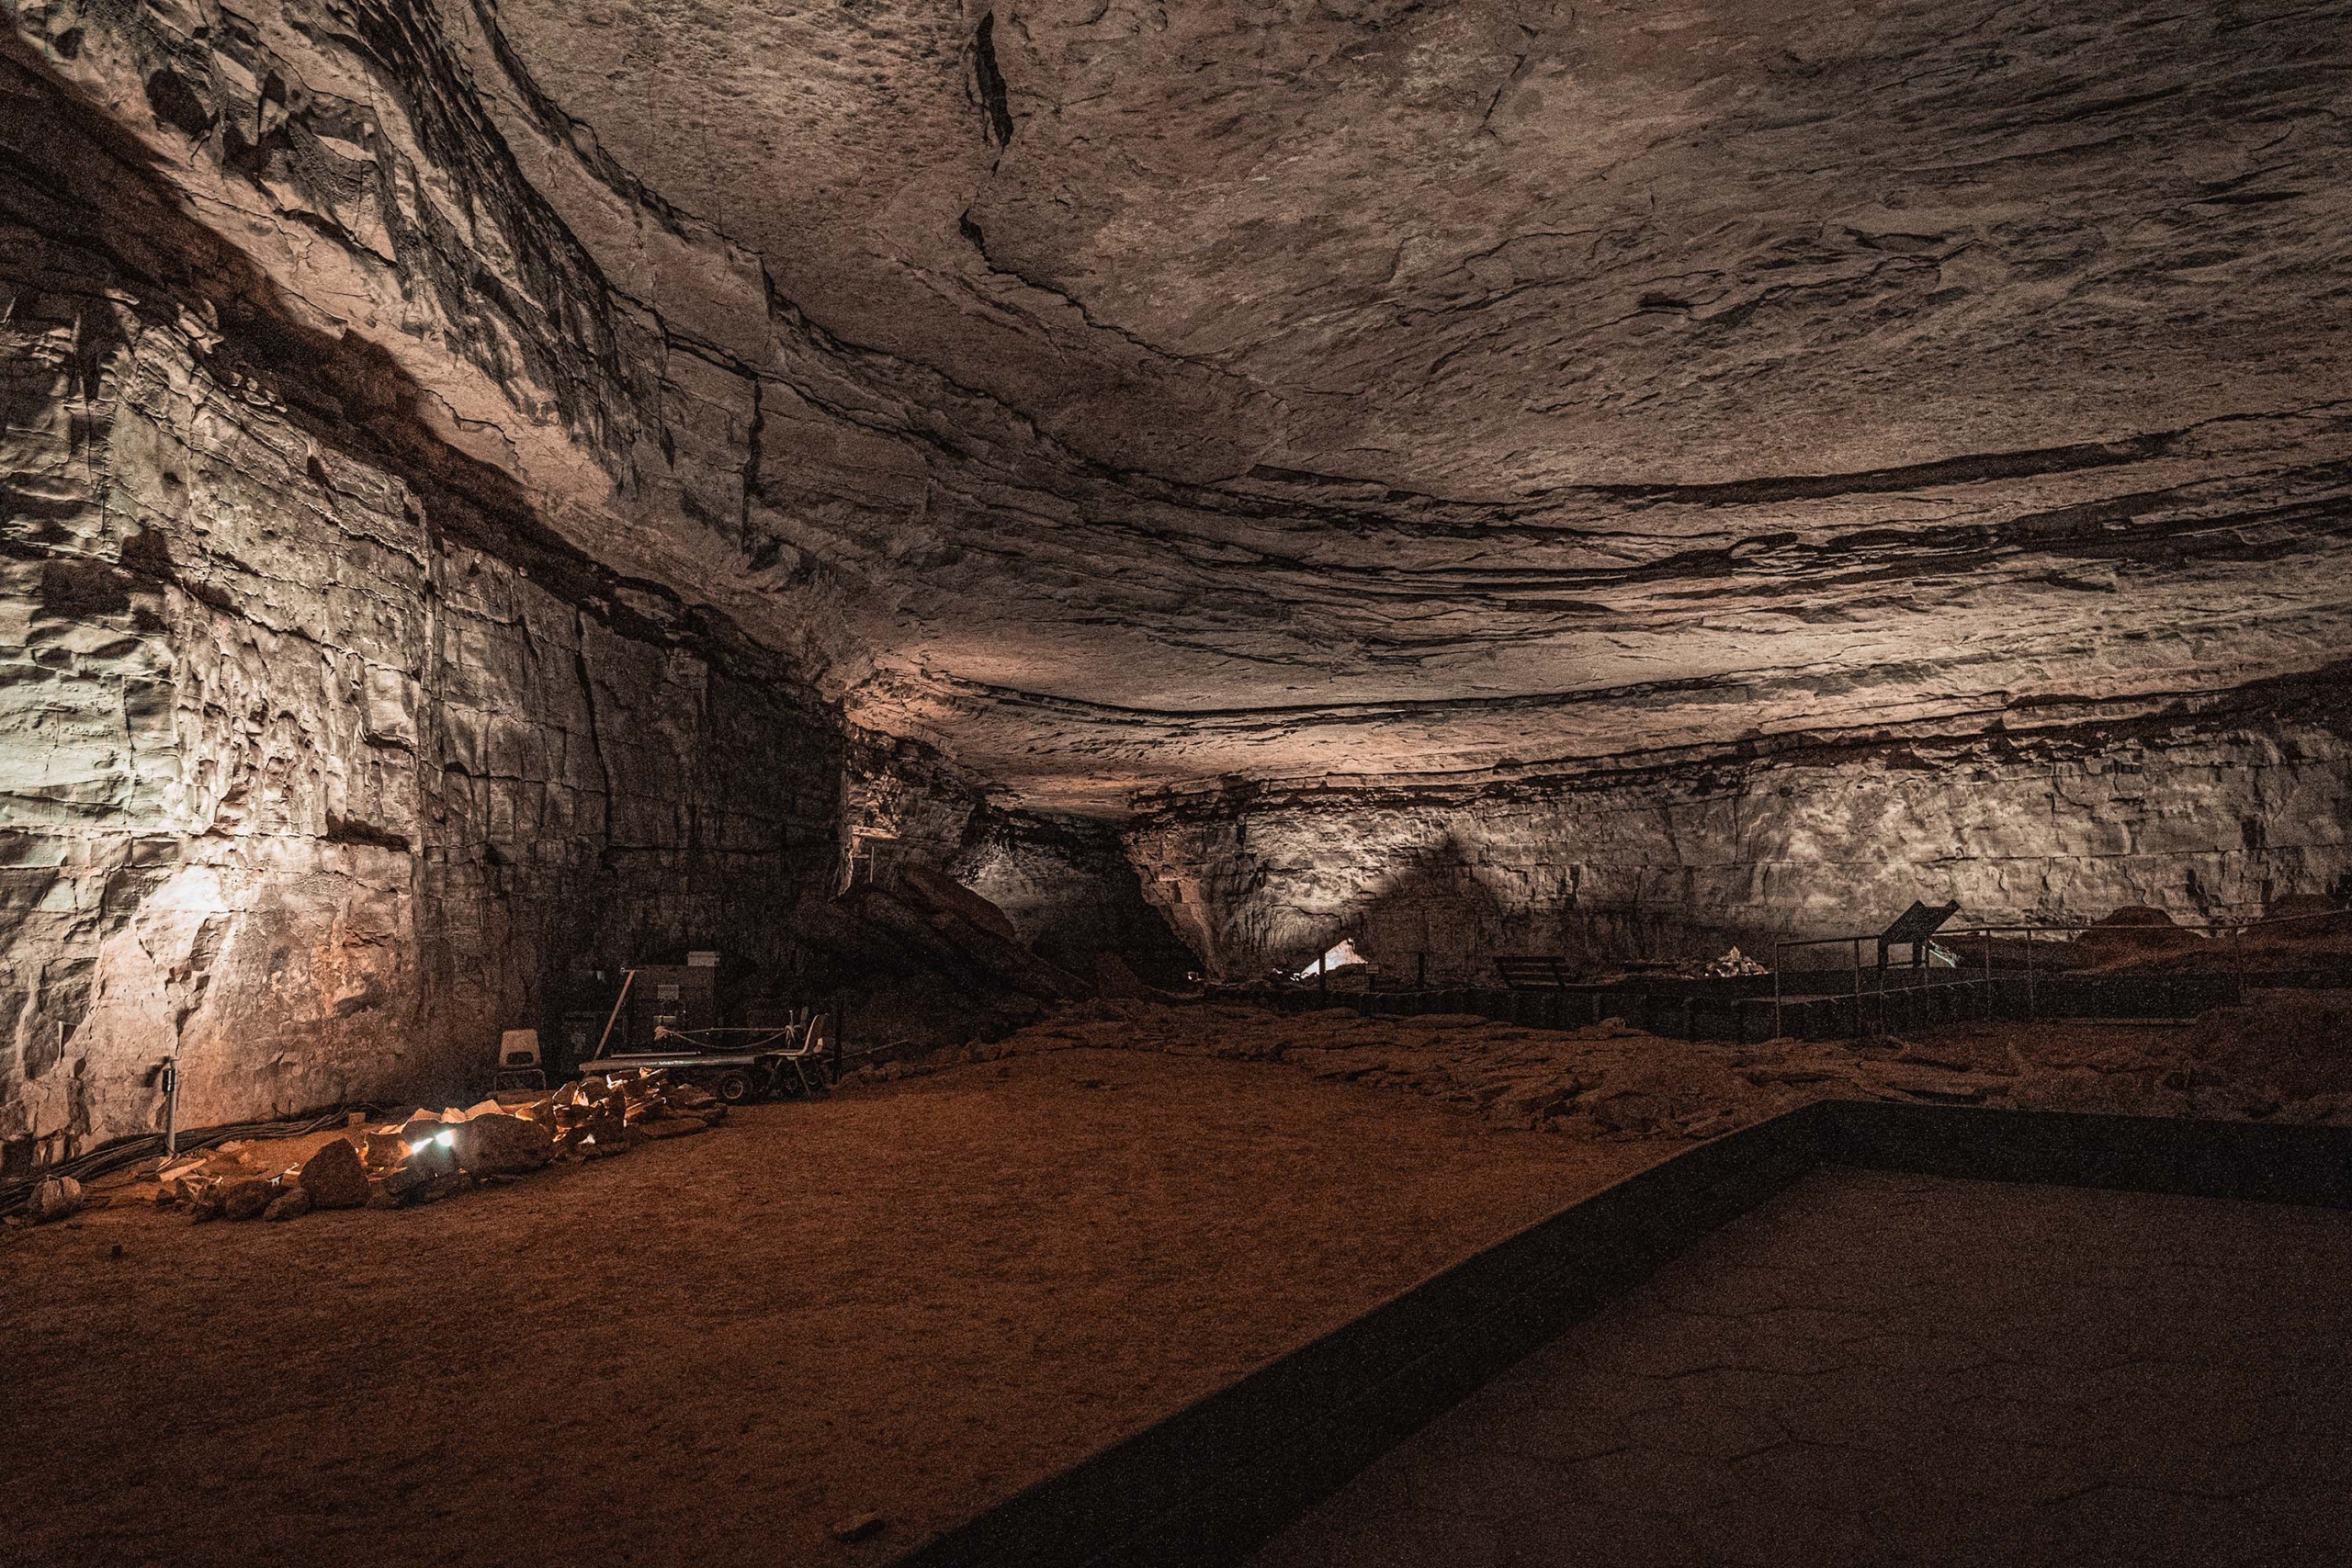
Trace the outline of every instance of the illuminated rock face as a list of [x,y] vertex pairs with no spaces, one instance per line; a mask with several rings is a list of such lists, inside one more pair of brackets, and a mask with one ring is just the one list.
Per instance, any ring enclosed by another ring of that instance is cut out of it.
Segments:
[[865,857],[950,869],[1002,903],[1022,940],[1076,962],[1091,930],[1138,952],[1158,942],[1104,834],[1120,829],[1158,903],[1222,973],[1301,960],[1343,925],[1466,965],[1478,947],[1750,941],[1939,886],[1984,910],[2154,901],[2190,913],[2340,879],[2346,765],[2331,680],[2352,637],[2352,333],[2342,18],[2309,8],[2025,6],[1971,19],[1924,5],[1456,6],[640,7],[527,0],[281,0],[243,10],[20,0],[0,64],[8,624],[23,632],[0,708],[7,989],[0,1005],[0,1139],[144,1124],[143,1070],[173,1042],[219,1041],[207,1102],[225,1113],[368,1091],[387,1055],[430,1070],[510,1022],[561,954],[738,925],[782,962],[866,940],[820,897]]
[[1135,831],[1131,845],[1148,895],[1219,975],[1247,979],[1350,936],[1388,976],[1497,984],[1489,961],[1496,953],[1559,953],[1584,960],[1714,957],[1733,943],[1770,960],[1774,941],[1877,931],[1915,899],[1962,903],[1968,923],[2091,918],[2125,905],[2155,905],[2192,920],[2248,919],[2278,895],[2352,889],[2352,721],[2332,692],[2298,691],[2239,713],[1992,739],[1947,739],[1667,766],[1634,774],[1523,782],[1485,791],[1288,795],[1184,803]]
[[174,300],[141,291],[102,256],[17,228],[0,231],[10,304],[0,349],[10,416],[6,470],[17,537],[38,547],[9,559],[0,603],[17,631],[0,720],[0,786],[7,795],[7,910],[0,924],[10,1050],[0,1055],[0,1139],[92,1139],[153,1125],[154,1062],[178,1052],[185,1126],[402,1093],[477,1077],[502,1028],[537,1023],[539,1001],[576,953],[621,958],[632,945],[718,938],[749,959],[775,959],[790,933],[770,912],[832,876],[842,743],[823,717],[670,629],[564,598],[508,561],[431,527],[418,492],[305,424],[263,383],[222,381],[226,355],[201,355]]
[[1213,780],[1454,781],[1775,737],[1855,738],[1895,725],[1978,728],[2053,704],[2221,693],[2325,666],[2352,637],[2352,378],[2340,84],[2352,47],[2330,13],[2038,6],[1962,22],[1933,5],[1702,4],[1662,17],[1645,8],[1192,8],[1180,19],[1092,7],[803,10],[276,1],[252,24],[132,8],[17,7],[23,53],[164,181],[293,319],[376,358],[424,431],[511,480],[520,505],[583,554],[736,626],[864,728],[933,744],[1021,806],[1120,818],[1136,792]]

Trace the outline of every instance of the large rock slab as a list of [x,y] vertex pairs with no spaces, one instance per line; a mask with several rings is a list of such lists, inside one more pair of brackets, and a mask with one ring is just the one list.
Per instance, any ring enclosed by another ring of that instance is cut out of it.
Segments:
[[456,1153],[459,1167],[474,1175],[516,1174],[540,1168],[553,1156],[552,1130],[541,1122],[500,1114],[487,1114],[471,1117],[457,1128]]

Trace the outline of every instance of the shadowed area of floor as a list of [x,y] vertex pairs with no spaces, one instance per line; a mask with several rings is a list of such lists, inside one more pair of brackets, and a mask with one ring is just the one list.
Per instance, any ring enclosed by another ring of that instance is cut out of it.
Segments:
[[2214,1564],[2337,1561],[2351,1545],[2352,1214],[2285,1206],[1829,1170],[1728,1226],[1611,1311],[1566,1334],[1392,1452],[1262,1552],[1257,1568],[1534,1568],[1538,1565],[2003,1563]]

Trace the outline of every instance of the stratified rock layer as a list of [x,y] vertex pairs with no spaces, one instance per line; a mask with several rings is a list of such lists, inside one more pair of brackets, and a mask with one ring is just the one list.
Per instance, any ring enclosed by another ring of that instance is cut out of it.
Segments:
[[2289,893],[2352,892],[2352,719],[2331,690],[2273,694],[2249,712],[2027,734],[1701,761],[1464,792],[1299,793],[1176,802],[1131,834],[1147,892],[1218,975],[1250,979],[1272,964],[1295,969],[1345,936],[1389,974],[1493,982],[1495,953],[1563,953],[1581,960],[1714,956],[1730,944],[1771,960],[1775,941],[1879,931],[1915,899],[1963,906],[1962,923],[2076,920],[2135,904],[2234,923]]
[[1674,14],[1506,5],[1286,13],[854,9],[834,14],[281,0],[256,21],[27,2],[15,9],[27,52],[149,160],[304,322],[378,353],[413,386],[424,427],[509,479],[546,526],[596,559],[735,622],[865,728],[937,746],[1027,806],[1120,817],[1135,791],[1205,780],[1451,779],[1769,737],[1856,737],[1902,724],[1982,729],[2037,705],[2218,694],[2323,667],[2352,638],[2346,255],[2343,6],[2175,13],[2045,4],[1957,20],[1940,6],[1707,4]]
[[842,745],[837,729],[770,682],[748,682],[673,631],[559,595],[512,562],[451,539],[417,491],[285,401],[318,388],[240,363],[189,309],[74,234],[74,211],[52,204],[42,227],[0,226],[0,380],[10,413],[1,458],[18,550],[0,569],[0,604],[16,628],[0,746],[0,787],[7,796],[7,916],[0,930],[10,1051],[0,1053],[0,1140],[101,1137],[153,1124],[157,1060],[178,1055],[184,1126],[375,1096],[477,1077],[503,1028],[537,1023],[540,998],[577,955],[732,929],[752,959],[775,959],[789,932],[758,915],[832,877]]
[[[933,864],[972,851],[1021,886],[1023,920],[1042,934],[1112,907],[1148,922],[1123,860],[1054,851],[1056,830],[994,812],[921,748],[856,735],[773,653],[654,583],[625,580],[548,534],[511,480],[420,432],[397,370],[287,317],[236,254],[179,213],[98,138],[75,131],[55,90],[19,73],[0,106],[7,145],[38,152],[0,169],[0,486],[9,547],[0,561],[0,615],[12,632],[0,673],[0,1143],[11,1167],[159,1124],[159,1062],[178,1059],[182,1126],[481,1084],[502,1030],[549,1022],[584,972],[700,944],[782,986],[831,987],[956,957],[933,933],[891,936],[830,903],[844,872],[845,829],[871,828]],[[1069,955],[1084,962],[1123,932],[1094,929]]]

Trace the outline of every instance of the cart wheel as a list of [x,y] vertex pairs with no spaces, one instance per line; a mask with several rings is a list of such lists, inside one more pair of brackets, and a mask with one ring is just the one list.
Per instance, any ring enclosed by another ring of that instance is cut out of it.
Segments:
[[739,1067],[722,1071],[715,1079],[712,1091],[719,1100],[731,1105],[741,1103],[749,1098],[752,1088],[750,1075]]

